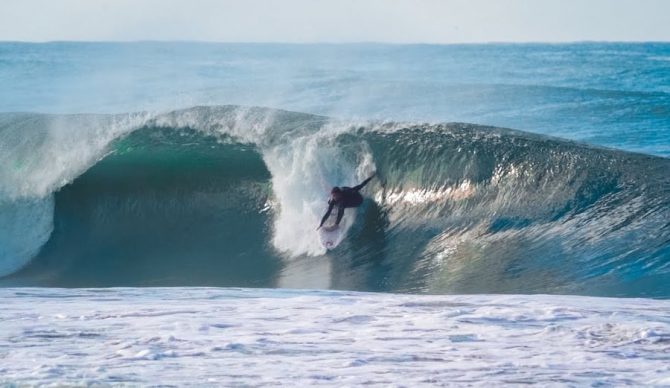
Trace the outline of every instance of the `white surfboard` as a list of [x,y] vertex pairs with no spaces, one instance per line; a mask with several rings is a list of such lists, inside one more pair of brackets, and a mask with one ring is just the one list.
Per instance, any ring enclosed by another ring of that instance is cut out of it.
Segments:
[[337,209],[334,209],[330,216],[322,228],[319,229],[319,238],[322,246],[328,250],[331,250],[335,248],[341,243],[345,236],[346,228],[343,226],[346,225],[345,218],[347,217],[346,213],[342,219],[339,225],[334,225],[337,218]]

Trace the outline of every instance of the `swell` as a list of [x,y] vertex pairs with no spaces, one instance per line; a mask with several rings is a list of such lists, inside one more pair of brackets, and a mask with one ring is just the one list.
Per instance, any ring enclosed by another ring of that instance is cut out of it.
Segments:
[[[559,95],[562,93],[573,95],[587,95],[591,98],[631,98],[640,99],[641,101],[659,99],[659,105],[662,105],[670,97],[670,93],[662,90],[650,90],[618,89],[596,88],[585,86],[581,87],[567,86],[557,86],[538,84],[506,83],[494,83],[490,84],[484,84],[483,86],[524,90],[531,92],[545,93],[551,95]],[[480,84],[465,84],[461,86],[482,86],[481,82]]]
[[[670,245],[670,163],[668,159],[599,148],[512,130],[463,124],[342,123],[315,116],[256,108],[200,107],[147,118],[134,129],[119,132],[90,167],[53,194],[53,232],[26,268],[3,279],[3,284],[70,286],[190,285],[334,288],[379,291],[446,293],[571,293],[597,295],[669,297]],[[328,254],[315,248],[314,230],[330,184],[351,184],[375,169],[378,177],[366,190],[367,199],[342,246]]]

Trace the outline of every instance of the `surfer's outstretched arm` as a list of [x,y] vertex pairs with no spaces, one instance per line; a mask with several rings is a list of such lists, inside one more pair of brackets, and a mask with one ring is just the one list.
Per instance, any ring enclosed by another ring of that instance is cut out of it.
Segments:
[[375,173],[373,173],[370,177],[365,180],[360,184],[352,188],[353,190],[358,191],[366,185],[375,175]]
[[[320,229],[330,215],[333,209],[335,203],[333,202],[335,201],[330,201],[328,202],[329,206],[328,209],[325,215],[323,216],[319,226]],[[339,219],[338,217],[338,221],[339,223]]]

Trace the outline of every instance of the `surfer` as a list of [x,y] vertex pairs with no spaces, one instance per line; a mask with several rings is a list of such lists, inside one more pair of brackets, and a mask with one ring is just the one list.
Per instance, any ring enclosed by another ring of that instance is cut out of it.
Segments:
[[361,205],[363,201],[363,196],[358,192],[375,176],[374,172],[371,176],[358,185],[353,187],[332,187],[331,194],[328,204],[328,209],[326,213],[323,217],[317,230],[321,228],[330,215],[334,207],[337,206],[338,210],[337,218],[334,226],[338,226],[344,214],[344,208],[350,208],[357,207]]

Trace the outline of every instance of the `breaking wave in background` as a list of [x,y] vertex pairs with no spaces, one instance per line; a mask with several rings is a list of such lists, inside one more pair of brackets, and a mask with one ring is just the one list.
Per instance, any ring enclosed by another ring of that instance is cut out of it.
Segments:
[[[17,113],[0,113],[0,150],[0,261],[1,286],[196,286],[297,287],[428,293],[569,293],[589,295],[670,297],[670,159],[603,148],[512,130],[459,123],[431,124],[373,121],[343,121],[315,115],[253,107],[227,106],[203,106],[157,114],[148,113],[68,115]],[[378,176],[365,189],[366,201],[361,208],[351,211],[356,221],[348,227],[346,241],[328,254],[318,243],[316,229],[331,185],[354,185],[374,171]]]

